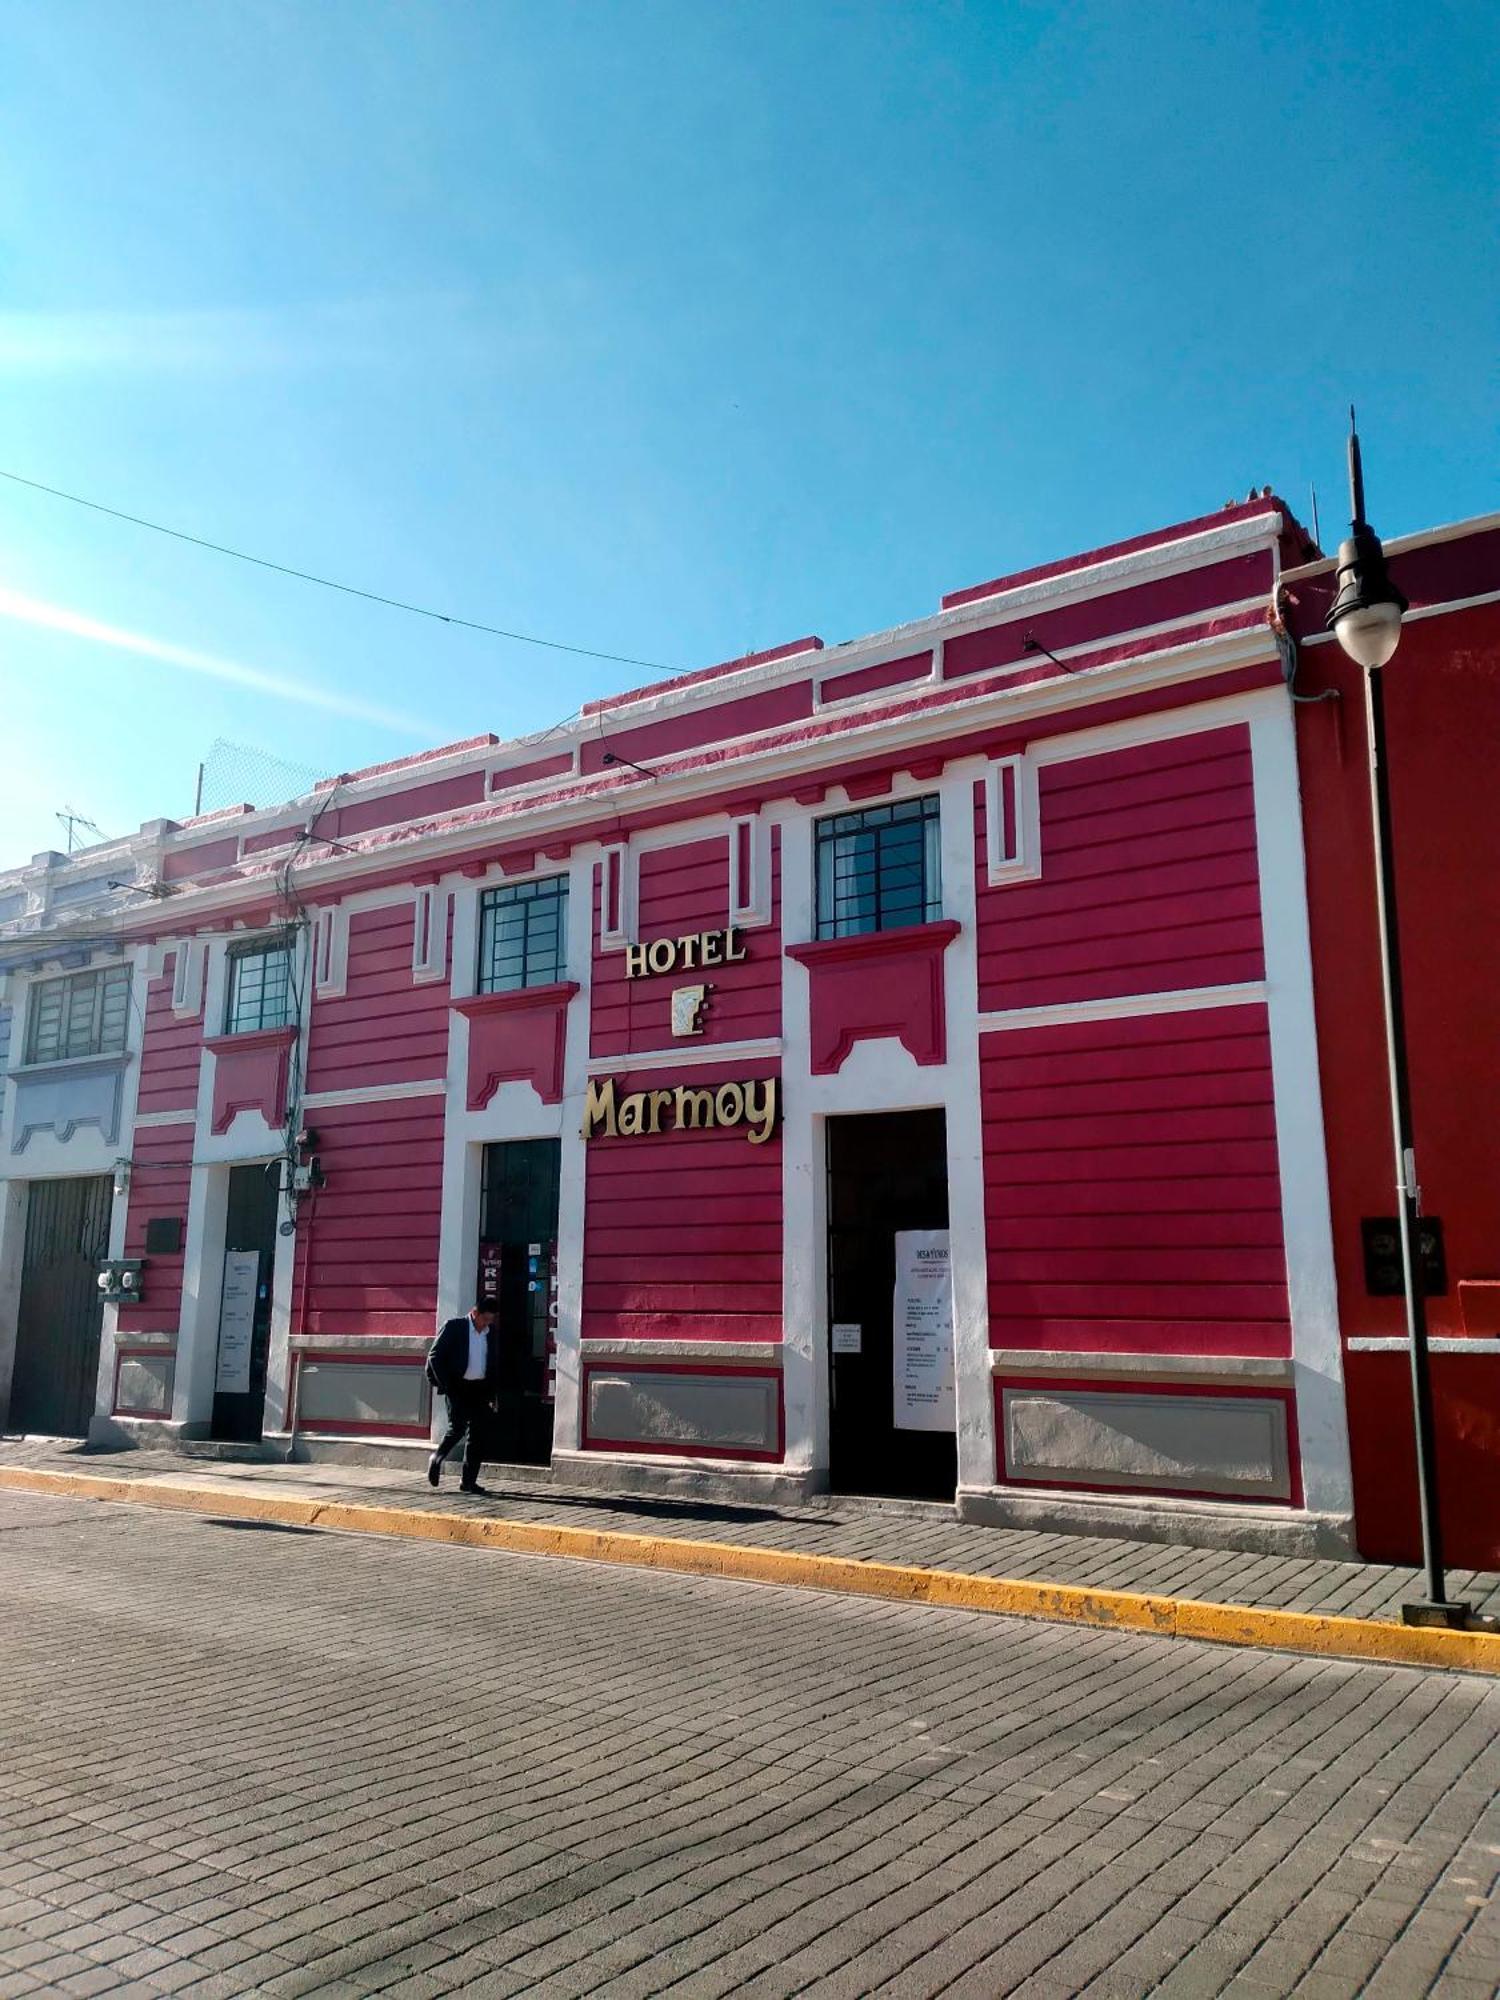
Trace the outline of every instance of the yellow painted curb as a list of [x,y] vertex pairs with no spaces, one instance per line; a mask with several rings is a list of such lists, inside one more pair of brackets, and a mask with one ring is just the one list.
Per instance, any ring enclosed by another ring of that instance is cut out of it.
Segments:
[[195,1479],[190,1485],[153,1477],[139,1479],[30,1467],[0,1467],[0,1489],[112,1502],[124,1501],[165,1510],[335,1531],[365,1533],[751,1582],[854,1594],[887,1600],[1318,1655],[1500,1675],[1500,1633],[1451,1631],[1348,1617],[1319,1615],[1034,1581],[999,1579],[935,1569],[716,1542],[254,1492]]

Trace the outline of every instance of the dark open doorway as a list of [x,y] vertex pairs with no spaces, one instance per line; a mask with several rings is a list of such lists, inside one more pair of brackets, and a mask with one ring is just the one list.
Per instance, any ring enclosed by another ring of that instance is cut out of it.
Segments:
[[956,1489],[956,1436],[950,1420],[945,1428],[918,1428],[910,1378],[898,1379],[898,1346],[894,1324],[897,1234],[947,1230],[948,1206],[945,1119],[941,1110],[835,1117],[827,1125],[830,1364],[830,1477],[835,1491],[952,1500]]
[[560,1141],[545,1139],[496,1143],[485,1147],[481,1203],[480,1292],[498,1295],[503,1385],[488,1456],[507,1463],[547,1465],[551,1459],[553,1430]]
[[276,1161],[230,1168],[211,1436],[217,1440],[257,1442],[262,1435],[271,1321],[281,1163]]

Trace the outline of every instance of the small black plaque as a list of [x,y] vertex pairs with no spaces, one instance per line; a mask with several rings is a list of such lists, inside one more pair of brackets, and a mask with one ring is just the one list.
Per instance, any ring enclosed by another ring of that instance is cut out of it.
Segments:
[[[1363,1218],[1361,1223],[1366,1287],[1368,1294],[1375,1297],[1400,1297],[1404,1294],[1399,1221],[1396,1217]],[[1417,1227],[1416,1257],[1418,1277],[1424,1297],[1446,1296],[1448,1289],[1442,1221],[1437,1217],[1420,1217]]]
[[183,1238],[183,1220],[179,1217],[159,1217],[147,1219],[144,1249],[147,1255],[175,1255],[181,1253]]

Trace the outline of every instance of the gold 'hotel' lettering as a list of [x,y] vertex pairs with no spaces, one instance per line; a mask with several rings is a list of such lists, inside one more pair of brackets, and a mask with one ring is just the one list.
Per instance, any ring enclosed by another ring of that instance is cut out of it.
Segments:
[[743,962],[748,955],[738,929],[731,928],[625,945],[626,974],[629,979],[665,974],[681,969],[687,970]]
[[776,1128],[779,1106],[778,1082],[773,1078],[726,1082],[713,1087],[684,1086],[635,1092],[617,1097],[616,1078],[590,1079],[586,1088],[582,1138],[655,1136],[666,1130],[699,1130],[746,1126],[751,1145],[765,1144]]

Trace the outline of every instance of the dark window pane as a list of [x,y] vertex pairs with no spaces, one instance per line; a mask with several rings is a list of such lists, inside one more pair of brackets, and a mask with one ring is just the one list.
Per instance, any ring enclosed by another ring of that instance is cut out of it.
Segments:
[[43,981],[32,989],[26,1043],[26,1061],[47,1062],[122,1051],[127,1043],[130,973],[128,966],[112,966]]
[[931,795],[856,812],[838,814],[817,823],[815,838],[817,934],[820,938],[852,935],[929,921],[941,915],[939,856],[939,800]]
[[229,974],[225,1032],[232,1034],[287,1026],[291,1019],[291,945],[280,942],[259,942],[231,948],[228,969]]
[[566,965],[566,924],[568,877],[560,876],[487,890],[482,897],[478,987],[480,993],[513,990],[556,982],[564,977]]

